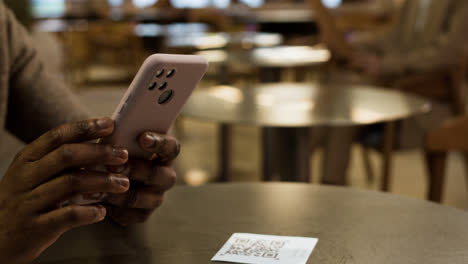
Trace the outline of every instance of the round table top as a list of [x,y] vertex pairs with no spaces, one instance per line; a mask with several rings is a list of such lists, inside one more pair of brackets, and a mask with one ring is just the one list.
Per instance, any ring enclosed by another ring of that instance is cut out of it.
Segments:
[[234,33],[230,33],[230,44],[240,44],[243,48],[262,47],[271,47],[280,45],[283,43],[284,39],[282,35],[278,33],[258,32],[238,32]]
[[[330,60],[331,54],[328,49],[321,45],[317,45],[315,46],[282,46],[262,47],[241,51],[206,50],[198,52],[195,54],[203,56],[207,59],[210,64],[216,64],[247,65],[245,66],[253,65],[261,67],[274,67],[283,68],[307,66],[322,65]],[[273,36],[263,35],[265,44],[268,39],[273,43]]]
[[228,184],[197,187],[177,187],[168,194],[164,205],[144,224],[129,228],[121,228],[107,222],[71,231],[63,236],[39,258],[38,263],[97,264],[122,264],[126,263],[157,264],[211,263],[210,260],[232,234],[238,232],[275,235],[313,237],[320,239],[307,263],[415,263],[434,264],[445,263],[458,264],[468,264],[468,213],[463,211],[420,200],[405,198],[388,194],[345,188],[286,183],[271,183],[267,184]]
[[306,23],[315,22],[316,20],[314,15],[306,5],[304,8],[296,9],[283,9],[285,8],[279,9],[263,9],[265,10],[260,9],[254,12],[253,15],[250,19],[253,19],[257,23]]
[[217,49],[226,47],[229,43],[229,35],[226,33],[215,33],[201,32],[199,33],[195,33],[183,35],[171,35],[167,36],[166,44],[170,48],[188,48],[200,50],[211,49]]
[[196,90],[181,112],[185,116],[202,120],[233,124],[239,124],[274,127],[301,127],[323,125],[331,125],[335,126],[368,124],[403,119],[416,114],[428,112],[430,108],[430,102],[419,97],[392,90],[367,86],[312,84],[281,83],[277,84],[267,84],[246,88],[238,88],[230,86],[217,86],[212,88]]

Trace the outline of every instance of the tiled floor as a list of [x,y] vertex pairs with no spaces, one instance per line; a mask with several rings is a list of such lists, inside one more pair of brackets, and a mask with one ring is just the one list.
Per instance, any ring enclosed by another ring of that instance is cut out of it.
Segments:
[[[180,118],[173,132],[177,134],[183,146],[177,165],[180,181],[195,184],[201,184],[215,179],[217,170],[217,128],[216,124]],[[233,128],[232,172],[234,181],[259,181],[261,173],[260,133],[259,128],[238,126]],[[399,152],[395,153],[393,167],[391,191],[396,194],[422,199],[424,198],[426,183],[425,179],[426,175],[422,155],[418,149],[413,151]],[[463,164],[459,156],[455,153],[450,155],[447,171],[447,181],[445,191],[444,204],[454,207],[468,209],[467,185],[464,178],[465,174]],[[109,115],[117,104],[124,91],[125,87],[94,87],[80,90],[79,94],[85,104],[98,116]],[[361,188],[377,190],[379,179],[371,185],[367,184],[360,153],[360,147],[354,145],[349,175],[352,188]],[[19,142],[12,140],[7,140],[7,145],[0,148],[0,173],[3,174],[14,151],[20,147]],[[312,158],[313,166],[313,173],[314,182],[318,183],[320,151]],[[379,154],[373,152],[371,158],[377,172],[379,165]]]

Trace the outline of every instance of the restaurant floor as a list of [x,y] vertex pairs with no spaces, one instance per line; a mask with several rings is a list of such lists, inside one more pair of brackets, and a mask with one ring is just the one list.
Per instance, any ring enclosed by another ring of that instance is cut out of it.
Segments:
[[[180,118],[172,133],[176,133],[182,144],[182,151],[176,166],[181,184],[186,183],[195,185],[215,181],[217,169],[217,125],[212,123]],[[233,130],[232,173],[233,182],[246,181],[260,181],[261,169],[261,156],[260,149],[261,145],[260,130],[254,127],[236,126]],[[395,153],[392,174],[391,192],[400,195],[423,199],[425,195],[426,185],[426,175],[422,151],[416,150]],[[463,163],[461,157],[456,153],[452,153],[449,157],[449,161],[447,169],[447,179],[445,189],[444,204],[451,206],[468,210],[468,201]],[[124,91],[125,87],[98,87],[94,86],[79,90],[79,95],[92,112],[98,116],[109,115],[119,100]],[[359,145],[355,145],[352,150],[352,158],[349,173],[350,187],[377,190],[379,182],[379,177],[371,185],[367,183]],[[0,175],[3,175],[15,151],[21,147],[21,143],[13,139],[3,141],[0,150]],[[312,158],[313,167],[312,174],[314,183],[319,183],[320,163],[320,150]],[[379,174],[380,154],[373,152],[371,158],[377,177]]]

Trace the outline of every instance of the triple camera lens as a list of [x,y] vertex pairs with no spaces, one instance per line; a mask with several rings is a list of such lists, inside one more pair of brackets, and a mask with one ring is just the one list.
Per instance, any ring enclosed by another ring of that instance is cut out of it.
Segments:
[[[163,104],[167,102],[172,98],[174,91],[172,90],[167,90],[161,94],[158,100],[158,104]],[[170,78],[173,77],[176,71],[175,69],[171,69],[166,71],[165,69],[161,69],[156,72],[156,78],[161,78],[166,72],[166,78]],[[164,82],[159,85],[158,90],[163,90],[167,88],[169,83],[165,82]],[[153,82],[148,88],[148,90],[152,91],[153,90],[158,86],[158,82]]]

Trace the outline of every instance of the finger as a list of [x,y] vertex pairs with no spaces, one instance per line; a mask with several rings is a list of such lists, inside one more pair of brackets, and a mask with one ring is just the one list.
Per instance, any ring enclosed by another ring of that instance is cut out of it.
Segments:
[[141,188],[143,189],[133,190],[131,189],[127,192],[123,194],[109,194],[105,199],[106,202],[114,206],[125,208],[151,209],[157,208],[161,206],[164,200],[164,194],[153,190],[150,188]]
[[127,165],[127,167],[124,171],[123,173],[124,173],[128,176],[130,180],[137,181],[141,183],[145,183],[146,184],[148,180],[152,177],[153,169],[152,161],[144,160],[130,160]]
[[77,143],[96,139],[110,135],[113,131],[114,127],[114,123],[112,119],[108,118],[103,118],[99,119],[95,119],[66,124],[60,126],[49,131],[27,146],[25,148],[23,152],[25,158],[26,158],[30,161],[38,160],[50,152],[64,144]]
[[126,226],[132,224],[145,222],[151,215],[153,211],[154,210],[142,209],[124,209],[116,207],[110,205],[106,205],[107,213],[108,211],[108,216],[115,222],[116,222],[121,225]]
[[168,162],[176,158],[180,151],[180,145],[177,140],[173,137],[165,135],[161,135],[153,132],[146,132],[139,136],[139,143],[141,148],[146,152],[155,154],[159,161],[164,162]]
[[48,208],[55,205],[60,204],[77,194],[109,193],[123,193],[127,192],[130,185],[129,179],[123,175],[119,174],[112,174],[101,172],[79,170],[78,171],[61,176],[39,186],[30,193],[30,199],[36,208],[41,209]]
[[[177,176],[175,171],[173,167],[167,166],[159,166],[157,165],[152,168],[152,172],[148,178],[144,179],[144,183],[148,185],[151,185],[153,189],[155,189],[161,192],[165,192],[170,189],[175,185],[177,180]],[[133,171],[132,174],[133,176]],[[138,177],[133,177],[136,178]]]
[[152,188],[157,190],[161,192],[164,192],[170,189],[176,184],[177,178],[175,170],[170,166],[164,166],[154,165],[153,162],[145,160],[131,160],[124,166],[116,166],[108,167],[108,171],[114,173],[121,173],[127,176],[131,180],[147,185],[151,185]]
[[73,205],[64,207],[45,214],[41,215],[37,218],[36,223],[39,226],[43,229],[53,233],[58,232],[62,233],[74,228],[99,222],[105,218],[106,214],[106,210],[104,206],[100,205],[92,205],[86,206]]
[[74,168],[81,168],[93,165],[105,164],[106,165],[121,165],[126,163],[128,159],[128,151],[122,148],[112,147],[108,145],[100,144],[65,144],[34,163],[35,169],[35,175],[29,177],[36,177],[32,181],[36,186],[45,182],[65,169]]

